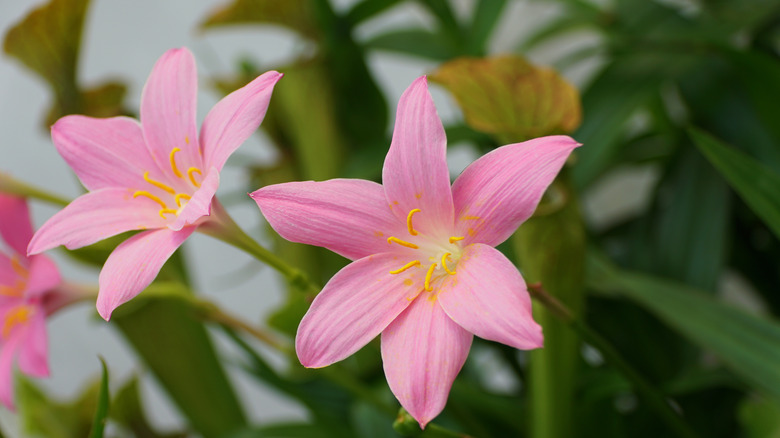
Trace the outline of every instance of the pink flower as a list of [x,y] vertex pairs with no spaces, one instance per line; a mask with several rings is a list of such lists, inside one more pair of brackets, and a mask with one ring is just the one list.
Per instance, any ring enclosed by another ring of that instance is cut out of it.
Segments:
[[23,199],[0,194],[0,233],[10,252],[0,252],[0,401],[11,410],[14,406],[13,399],[13,364],[15,359],[23,373],[37,377],[45,377],[49,375],[48,363],[47,340],[45,321],[48,314],[53,310],[49,304],[54,301],[61,301],[54,296],[60,294],[61,280],[58,270],[52,261],[43,255],[27,257],[26,249],[33,232],[26,203]]
[[327,248],[354,261],[335,275],[316,298],[297,330],[296,351],[304,367],[323,367],[348,357],[381,333],[381,346],[384,368],[390,388],[402,405],[423,427],[444,408],[451,385],[466,360],[473,335],[522,349],[541,348],[543,340],[541,329],[532,318],[530,298],[521,274],[505,256],[493,248],[508,238],[533,212],[543,194],[578,143],[566,136],[552,136],[500,147],[471,164],[451,186],[446,161],[446,137],[427,88],[426,77],[420,77],[406,90],[399,102],[392,143],[384,164],[382,185],[362,180],[337,179],[321,182],[295,182],[264,187],[251,194],[269,223],[279,234],[288,240]]
[[228,157],[257,129],[265,115],[274,85],[283,75],[274,71],[267,72],[223,99],[208,113],[198,134],[196,122],[197,79],[194,58],[187,49],[174,49],[165,53],[156,63],[143,90],[140,112],[141,122],[125,117],[98,119],[76,115],[63,117],[52,128],[52,138],[59,152],[73,169],[89,193],[79,197],[43,225],[34,236],[28,249],[31,255],[62,245],[73,250],[130,230],[147,230],[131,237],[117,247],[108,258],[100,274],[97,310],[107,321],[115,308],[133,298],[154,280],[164,263],[199,226],[218,223],[220,219],[212,214],[212,202],[219,183],[219,174]]

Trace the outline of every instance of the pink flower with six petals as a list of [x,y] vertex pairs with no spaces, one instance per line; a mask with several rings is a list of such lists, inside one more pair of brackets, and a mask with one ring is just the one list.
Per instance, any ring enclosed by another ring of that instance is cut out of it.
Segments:
[[78,198],[44,224],[33,237],[29,247],[30,255],[61,245],[73,250],[129,230],[147,230],[133,236],[118,246],[107,259],[99,278],[98,313],[107,320],[115,308],[134,297],[153,281],[164,263],[199,226],[217,223],[219,219],[212,214],[212,201],[219,183],[219,174],[228,157],[256,130],[265,116],[273,88],[282,75],[274,71],[269,71],[223,99],[208,113],[198,134],[196,120],[197,75],[193,55],[186,49],[174,49],[165,53],[156,63],[143,90],[139,121],[125,117],[98,119],[76,115],[63,117],[52,128],[53,141],[59,152],[76,173],[82,183],[90,192]]
[[406,90],[399,102],[392,142],[383,167],[383,185],[363,180],[337,179],[321,182],[294,182],[264,187],[251,194],[271,226],[286,240],[327,248],[354,261],[336,274],[316,297],[297,330],[296,351],[303,366],[321,368],[348,357],[381,333],[381,349],[385,373],[393,394],[422,427],[443,410],[454,379],[465,362],[474,335],[521,349],[541,348],[543,341],[541,327],[532,319],[531,302],[523,278],[513,264],[494,247],[508,238],[533,212],[542,196],[578,143],[566,136],[551,136],[501,147],[476,160],[450,185],[446,156],[446,135],[427,89],[426,77],[419,78]]
[[60,274],[52,261],[44,255],[26,256],[26,250],[33,233],[27,206],[23,199],[0,194],[0,234],[7,245],[9,253],[0,252],[0,401],[11,410],[14,406],[13,399],[13,364],[16,359],[22,372],[35,377],[45,377],[49,375],[48,360],[48,349],[45,319],[54,310],[53,303],[62,301],[58,295],[62,295]]

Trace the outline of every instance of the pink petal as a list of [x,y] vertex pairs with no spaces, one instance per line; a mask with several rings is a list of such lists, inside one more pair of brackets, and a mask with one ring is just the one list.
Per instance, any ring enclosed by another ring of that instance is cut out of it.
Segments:
[[167,51],[156,63],[145,85],[141,100],[140,115],[145,139],[151,154],[169,180],[174,180],[176,177],[169,163],[172,150],[176,147],[182,149],[176,156],[176,161],[179,168],[183,170],[193,167],[202,168],[202,162],[197,135],[196,114],[197,86],[197,73],[194,58],[189,50],[182,48]]
[[411,210],[418,208],[422,211],[415,215],[415,226],[427,234],[441,233],[442,226],[449,230],[453,220],[453,203],[448,170],[446,160],[446,138],[444,130],[427,87],[427,77],[423,76],[414,81],[401,97],[399,101],[391,146],[384,163],[383,174],[383,182],[387,200],[396,216],[405,222],[408,214]]
[[139,188],[149,186],[142,177],[146,171],[159,180],[161,173],[158,166],[149,154],[140,124],[136,120],[126,117],[119,117],[100,119],[77,115],[70,115],[60,119],[51,127],[52,139],[60,154],[75,172],[84,186],[90,190],[112,187],[119,188]]
[[541,328],[532,318],[531,301],[523,278],[513,264],[499,251],[489,246],[481,244],[473,244],[465,248],[457,265],[455,275],[448,275],[443,281],[438,294],[438,302],[450,318],[466,330],[482,338],[502,343],[523,350],[540,348],[544,342]]
[[63,244],[68,249],[79,248],[126,231],[143,229],[165,227],[164,219],[159,215],[160,206],[150,199],[140,196],[133,199],[133,189],[107,188],[91,192],[80,196],[46,222],[34,235],[28,248],[29,254],[36,254]]
[[42,308],[37,308],[31,317],[23,331],[19,330],[23,340],[19,345],[18,363],[20,370],[26,374],[36,377],[46,377],[49,375],[48,358],[48,342],[46,328],[45,315]]
[[200,188],[194,193],[192,197],[187,203],[177,217],[175,221],[168,226],[172,230],[177,231],[181,230],[184,226],[194,224],[199,218],[210,215],[211,202],[219,185],[219,172],[216,168],[212,167],[201,184]]
[[300,361],[305,367],[316,368],[323,367],[343,359],[354,353],[382,332],[409,304],[422,288],[421,273],[415,270],[409,270],[402,274],[393,275],[388,272],[402,266],[409,261],[395,254],[383,253],[363,258],[348,265],[331,278],[322,291],[314,300],[309,310],[300,323],[296,338],[296,351]]
[[19,279],[19,275],[13,267],[11,258],[10,258],[2,252],[0,252],[0,285],[8,286],[12,285]]
[[19,336],[10,336],[7,340],[0,348],[0,400],[9,410],[15,410],[13,396],[14,392],[13,369],[14,358],[16,357],[19,344],[21,340]]
[[29,268],[29,276],[25,294],[26,298],[34,298],[39,296],[46,292],[51,290],[58,286],[61,282],[61,278],[57,267],[52,260],[44,255],[34,255],[29,258],[30,263]]
[[231,93],[215,105],[205,118],[201,128],[201,142],[203,150],[204,164],[209,167],[215,167],[220,171],[228,158],[249,136],[257,130],[266,113],[274,86],[283,75],[275,71],[269,71],[258,77],[245,86]]
[[196,227],[187,227],[179,231],[172,231],[168,229],[162,229],[143,232],[128,239],[117,247],[110,255],[106,261],[99,275],[99,291],[97,301],[97,311],[107,322],[110,318],[111,314],[117,307],[133,298],[146,288],[155,278],[164,264],[184,241],[195,231]]
[[545,191],[559,172],[572,150],[580,145],[568,136],[549,136],[501,147],[485,155],[467,167],[455,181],[452,188],[455,202],[456,220],[456,228],[460,236],[465,236],[464,244],[475,242],[496,246],[508,238],[525,220],[531,216]]
[[26,248],[33,234],[28,207],[26,201],[22,198],[0,194],[0,235],[7,244],[12,249],[22,256],[26,256]]
[[472,340],[471,334],[456,324],[449,318],[429,293],[423,293],[397,318],[382,332],[381,345],[383,364],[388,383],[393,393],[402,405],[423,427],[444,409],[451,386],[466,360]]
[[294,182],[267,186],[250,194],[271,226],[285,239],[295,242],[324,247],[352,260],[356,260],[376,253],[392,251],[386,239],[393,235],[399,236],[407,234],[406,225],[393,215],[387,205],[382,186],[366,180],[335,179],[322,182]]

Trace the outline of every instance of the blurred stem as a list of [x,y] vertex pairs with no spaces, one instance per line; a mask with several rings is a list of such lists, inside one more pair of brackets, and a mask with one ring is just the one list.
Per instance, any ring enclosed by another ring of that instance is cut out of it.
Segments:
[[319,292],[320,288],[313,284],[302,271],[289,265],[279,257],[259,244],[242,230],[232,219],[218,200],[214,198],[212,202],[212,208],[211,215],[208,220],[198,227],[199,231],[216,238],[243,250],[268,265],[275,269],[285,277],[291,285],[307,293],[315,294]]
[[330,367],[322,368],[317,371],[327,378],[327,379],[343,388],[357,398],[361,399],[370,403],[383,412],[391,416],[395,416],[397,411],[396,407],[381,398],[367,387],[359,380],[354,377],[352,373],[346,372],[342,369],[331,366]]
[[229,328],[245,332],[263,343],[283,353],[290,353],[292,348],[278,340],[275,336],[242,320],[237,317],[226,312],[215,304],[211,302],[203,300],[198,300],[196,304],[199,312],[204,320],[219,324]]
[[0,192],[36,199],[51,203],[57,205],[64,206],[68,205],[71,201],[54,194],[47,192],[47,191],[20,181],[4,173],[0,173]]
[[602,355],[607,363],[616,368],[625,377],[629,380],[637,391],[662,419],[678,436],[686,438],[697,438],[698,436],[671,407],[662,394],[624,359],[616,349],[605,339],[581,320],[577,319],[569,309],[554,297],[547,293],[540,283],[527,285],[530,295],[547,308],[552,314],[574,330],[581,336],[583,340],[598,350]]

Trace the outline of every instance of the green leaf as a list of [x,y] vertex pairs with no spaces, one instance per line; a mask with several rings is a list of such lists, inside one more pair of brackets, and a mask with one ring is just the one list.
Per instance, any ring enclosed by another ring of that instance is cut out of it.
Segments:
[[536,137],[559,133],[570,133],[579,125],[581,116],[578,91],[553,70],[534,66],[520,56],[508,55],[489,58],[458,58],[443,65],[429,77],[432,81],[442,84],[452,93],[463,111],[465,120],[474,129],[493,135],[502,143],[516,142]]
[[774,233],[780,239],[780,176],[767,168],[757,161],[743,153],[722,143],[708,134],[692,128],[689,132],[695,143],[710,161],[721,173],[740,196]]
[[631,299],[655,315],[686,338],[699,346],[716,354],[726,366],[747,383],[773,397],[780,397],[780,369],[777,365],[780,361],[780,325],[777,321],[754,316],[719,302],[708,295],[680,283],[644,274],[618,270],[596,254],[589,257],[590,277],[587,281],[591,288],[604,292],[617,293]]
[[100,382],[96,381],[90,382],[79,396],[71,402],[62,403],[51,399],[26,377],[20,374],[16,377],[16,399],[19,409],[20,429],[26,437],[65,438],[89,436],[98,406],[98,400],[100,392]]
[[300,423],[282,423],[268,425],[245,430],[231,436],[230,438],[341,438],[330,433],[318,424]]
[[313,17],[312,2],[308,0],[287,0],[283,1],[267,0],[234,0],[230,3],[222,5],[210,14],[200,26],[205,29],[238,24],[269,24],[283,26],[313,40],[319,38],[319,32]]
[[739,417],[745,431],[746,431],[745,438],[780,438],[780,404],[776,400],[768,399],[753,399],[751,398],[744,401],[740,407],[739,412]]
[[363,0],[352,7],[346,15],[346,19],[352,27],[400,3],[405,0]]
[[102,369],[102,375],[99,392],[99,396],[92,426],[89,436],[89,438],[103,438],[105,425],[109,412],[109,387],[108,389],[109,375],[108,370],[104,360],[100,358]]
[[220,437],[239,430],[247,425],[244,413],[217,357],[216,352],[203,324],[196,317],[190,304],[171,291],[172,296],[157,294],[141,295],[115,312],[112,321],[120,330],[187,418],[194,429],[205,437]]
[[394,30],[374,37],[364,42],[364,46],[369,49],[391,51],[423,58],[444,61],[448,60],[457,55],[457,51],[451,44],[449,40],[441,34],[422,29],[411,28],[411,29]]
[[484,56],[488,51],[487,44],[496,24],[502,16],[502,13],[506,5],[506,0],[480,0],[476,5],[473,14],[473,18],[470,30],[470,36],[467,41],[468,46],[467,53],[473,56]]
[[[146,418],[141,405],[138,389],[138,380],[134,375],[120,388],[116,392],[116,394],[111,403],[110,419],[115,422],[134,433],[136,437],[153,438],[177,436],[175,435],[162,435],[155,432],[149,424]],[[181,436],[185,436],[182,432]]]

